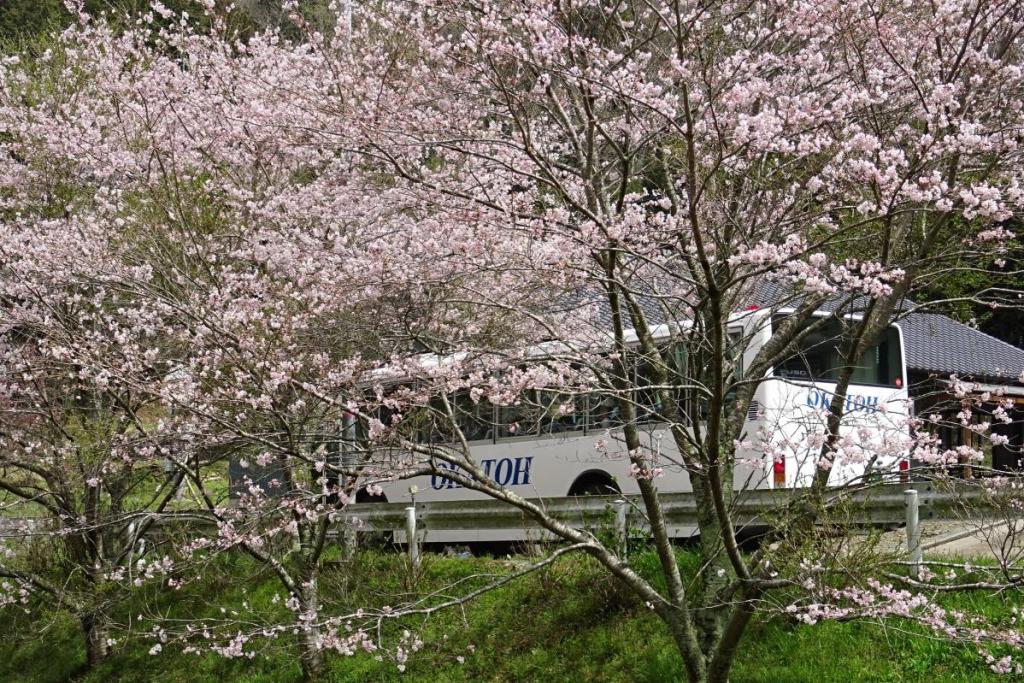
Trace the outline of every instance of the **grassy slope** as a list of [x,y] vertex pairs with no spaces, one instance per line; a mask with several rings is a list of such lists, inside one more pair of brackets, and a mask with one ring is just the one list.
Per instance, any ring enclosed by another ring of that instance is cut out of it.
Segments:
[[[330,658],[328,680],[337,682],[406,681],[667,681],[678,671],[678,656],[655,617],[619,590],[585,558],[573,558],[481,598],[463,612],[451,611],[403,626],[423,626],[426,648],[414,655],[404,676],[392,664],[378,662],[368,655]],[[974,651],[870,623],[801,626],[774,621],[756,624],[749,633],[732,680],[740,682],[977,681],[994,679]],[[157,657],[146,654],[152,642],[139,639],[125,643],[110,662],[84,679],[89,682],[129,681],[286,683],[299,680],[299,669],[287,650],[265,648],[254,660],[226,660],[213,655],[184,655],[169,647]],[[62,681],[84,657],[73,623],[58,618],[32,622],[7,614],[0,623],[0,681]],[[149,607],[199,614],[216,613],[211,604],[238,606],[242,600],[266,607],[277,586],[237,560],[218,577],[180,591],[155,595]],[[337,570],[324,582],[339,599],[365,603],[394,600],[407,593],[399,556],[368,554],[360,558],[356,572]],[[417,591],[432,589],[479,572],[508,572],[508,564],[497,560],[431,557],[416,585]],[[1010,609],[1011,602],[992,596],[958,597],[956,606],[994,613]],[[635,560],[640,567],[654,560],[648,556]],[[464,654],[464,665],[454,658]]]

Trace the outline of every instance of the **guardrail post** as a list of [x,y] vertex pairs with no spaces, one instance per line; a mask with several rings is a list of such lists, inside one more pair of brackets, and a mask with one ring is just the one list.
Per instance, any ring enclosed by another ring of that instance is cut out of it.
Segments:
[[410,506],[406,508],[406,531],[409,559],[413,568],[418,568],[420,564],[420,559],[419,544],[417,536],[416,506]]
[[626,560],[628,544],[627,519],[627,501],[623,499],[616,499],[613,504],[615,507],[615,517],[616,539],[618,546],[618,555],[624,560]]
[[920,567],[922,559],[922,551],[920,539],[919,508],[919,499],[918,492],[913,489],[904,491],[906,512],[906,523],[907,545],[911,563],[910,572],[913,579],[920,579]]
[[342,535],[342,555],[345,560],[349,560],[354,559],[358,545],[358,536],[356,528],[357,521],[354,517],[349,517],[344,524]]

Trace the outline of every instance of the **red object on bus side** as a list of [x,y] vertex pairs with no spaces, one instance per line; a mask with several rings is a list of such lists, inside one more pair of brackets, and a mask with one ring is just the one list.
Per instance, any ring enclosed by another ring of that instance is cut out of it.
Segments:
[[775,460],[773,464],[773,482],[776,487],[780,486],[784,487],[786,483],[785,468],[785,462],[784,458],[779,460]]

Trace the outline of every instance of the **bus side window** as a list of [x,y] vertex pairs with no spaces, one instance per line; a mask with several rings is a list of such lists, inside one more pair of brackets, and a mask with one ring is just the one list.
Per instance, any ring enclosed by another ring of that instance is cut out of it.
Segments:
[[622,425],[621,414],[618,400],[614,396],[594,394],[589,397],[588,429],[608,429]]
[[[434,416],[431,403],[430,407],[423,405],[410,405],[401,411],[396,411],[383,405],[379,406],[376,412],[376,416],[379,421],[389,428],[394,429],[396,434],[403,438],[422,443],[432,442],[431,435],[433,431]],[[350,436],[356,443],[365,445],[369,435],[369,424],[365,418],[358,418],[350,431]],[[405,402],[407,395],[406,390],[412,390],[413,386],[403,386],[397,385],[389,388],[389,393],[400,402]],[[367,400],[372,401],[372,397]]]
[[660,386],[653,378],[655,363],[662,365],[661,358],[649,360],[645,359],[636,366],[636,385],[637,389],[635,397],[637,418],[637,422],[645,422],[660,421],[665,412],[665,408],[663,404]]
[[[775,376],[797,380],[836,381],[844,364],[843,354],[849,342],[850,330],[846,321],[828,320],[817,329],[803,337],[791,357],[778,364],[775,369]],[[890,325],[885,331],[877,344],[867,348],[854,365],[850,384],[903,387],[904,382],[898,329]],[[819,324],[817,320],[812,320],[808,324]]]
[[463,390],[456,393],[451,402],[456,424],[466,441],[492,440],[494,433],[494,412],[492,404],[482,397],[474,403],[468,391]]
[[503,437],[538,435],[541,414],[540,403],[537,390],[528,390],[515,404],[499,407],[498,436]]
[[744,360],[743,356],[745,349],[744,337],[742,331],[738,330],[729,331],[728,338],[727,354],[733,363],[733,378],[737,381],[743,379],[744,373]]
[[541,434],[548,434],[582,430],[584,426],[584,402],[583,398],[552,391],[539,391],[539,396],[541,403]]
[[[459,441],[459,434],[467,441],[491,440],[494,432],[493,405],[484,399],[474,403],[466,390],[446,396],[448,407],[442,397],[431,398],[429,409],[423,409],[422,414],[415,417],[419,428],[419,439],[426,443],[446,443]],[[447,411],[450,406],[451,414]]]
[[730,409],[735,402],[737,393],[736,382],[742,380],[744,368],[743,365],[743,355],[745,348],[743,341],[743,335],[740,330],[729,331],[726,351],[727,357],[733,365],[733,371],[727,379],[728,389],[724,397],[726,408]]
[[673,386],[672,395],[677,407],[678,419],[684,422],[688,421],[690,401],[692,397],[692,386],[693,381],[689,373],[688,356],[686,346],[681,343],[675,343],[671,349],[670,362],[670,382]]
[[427,412],[426,421],[424,428],[425,443],[440,443],[451,442],[454,436],[444,402],[440,397],[435,397],[430,400],[429,409]]

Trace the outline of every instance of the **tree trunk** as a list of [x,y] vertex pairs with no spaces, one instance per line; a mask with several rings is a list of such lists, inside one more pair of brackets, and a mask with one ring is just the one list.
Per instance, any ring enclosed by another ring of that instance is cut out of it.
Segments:
[[109,620],[103,613],[91,613],[83,616],[80,621],[86,643],[86,659],[85,670],[91,669],[109,656],[111,648],[108,643],[110,632]]
[[697,608],[694,619],[703,653],[709,658],[719,641],[727,614],[726,606],[720,605],[717,596],[731,580],[731,570],[721,537],[722,529],[716,514],[707,476],[698,474],[690,474],[697,506],[698,528],[700,535],[699,545],[702,570],[698,576],[694,601]]
[[314,625],[304,625],[299,632],[300,660],[304,681],[316,681],[323,675],[324,660],[319,641],[319,628]]
[[744,632],[755,612],[753,599],[754,595],[742,591],[737,602],[731,610],[730,614],[715,650],[708,657],[708,664],[707,683],[728,683],[730,672],[741,640]]
[[[688,636],[682,622],[685,616],[681,614],[674,614],[670,612],[660,612],[661,617],[668,628],[677,646],[678,651],[683,661],[683,667],[687,683],[706,683],[706,659],[699,656],[691,658],[686,654],[692,650],[688,644]],[[692,661],[692,659],[699,659],[702,661]]]
[[323,673],[324,665],[319,619],[318,586],[315,578],[310,578],[303,586],[298,617],[300,621],[298,634],[301,665],[304,681],[314,681],[319,679]]

